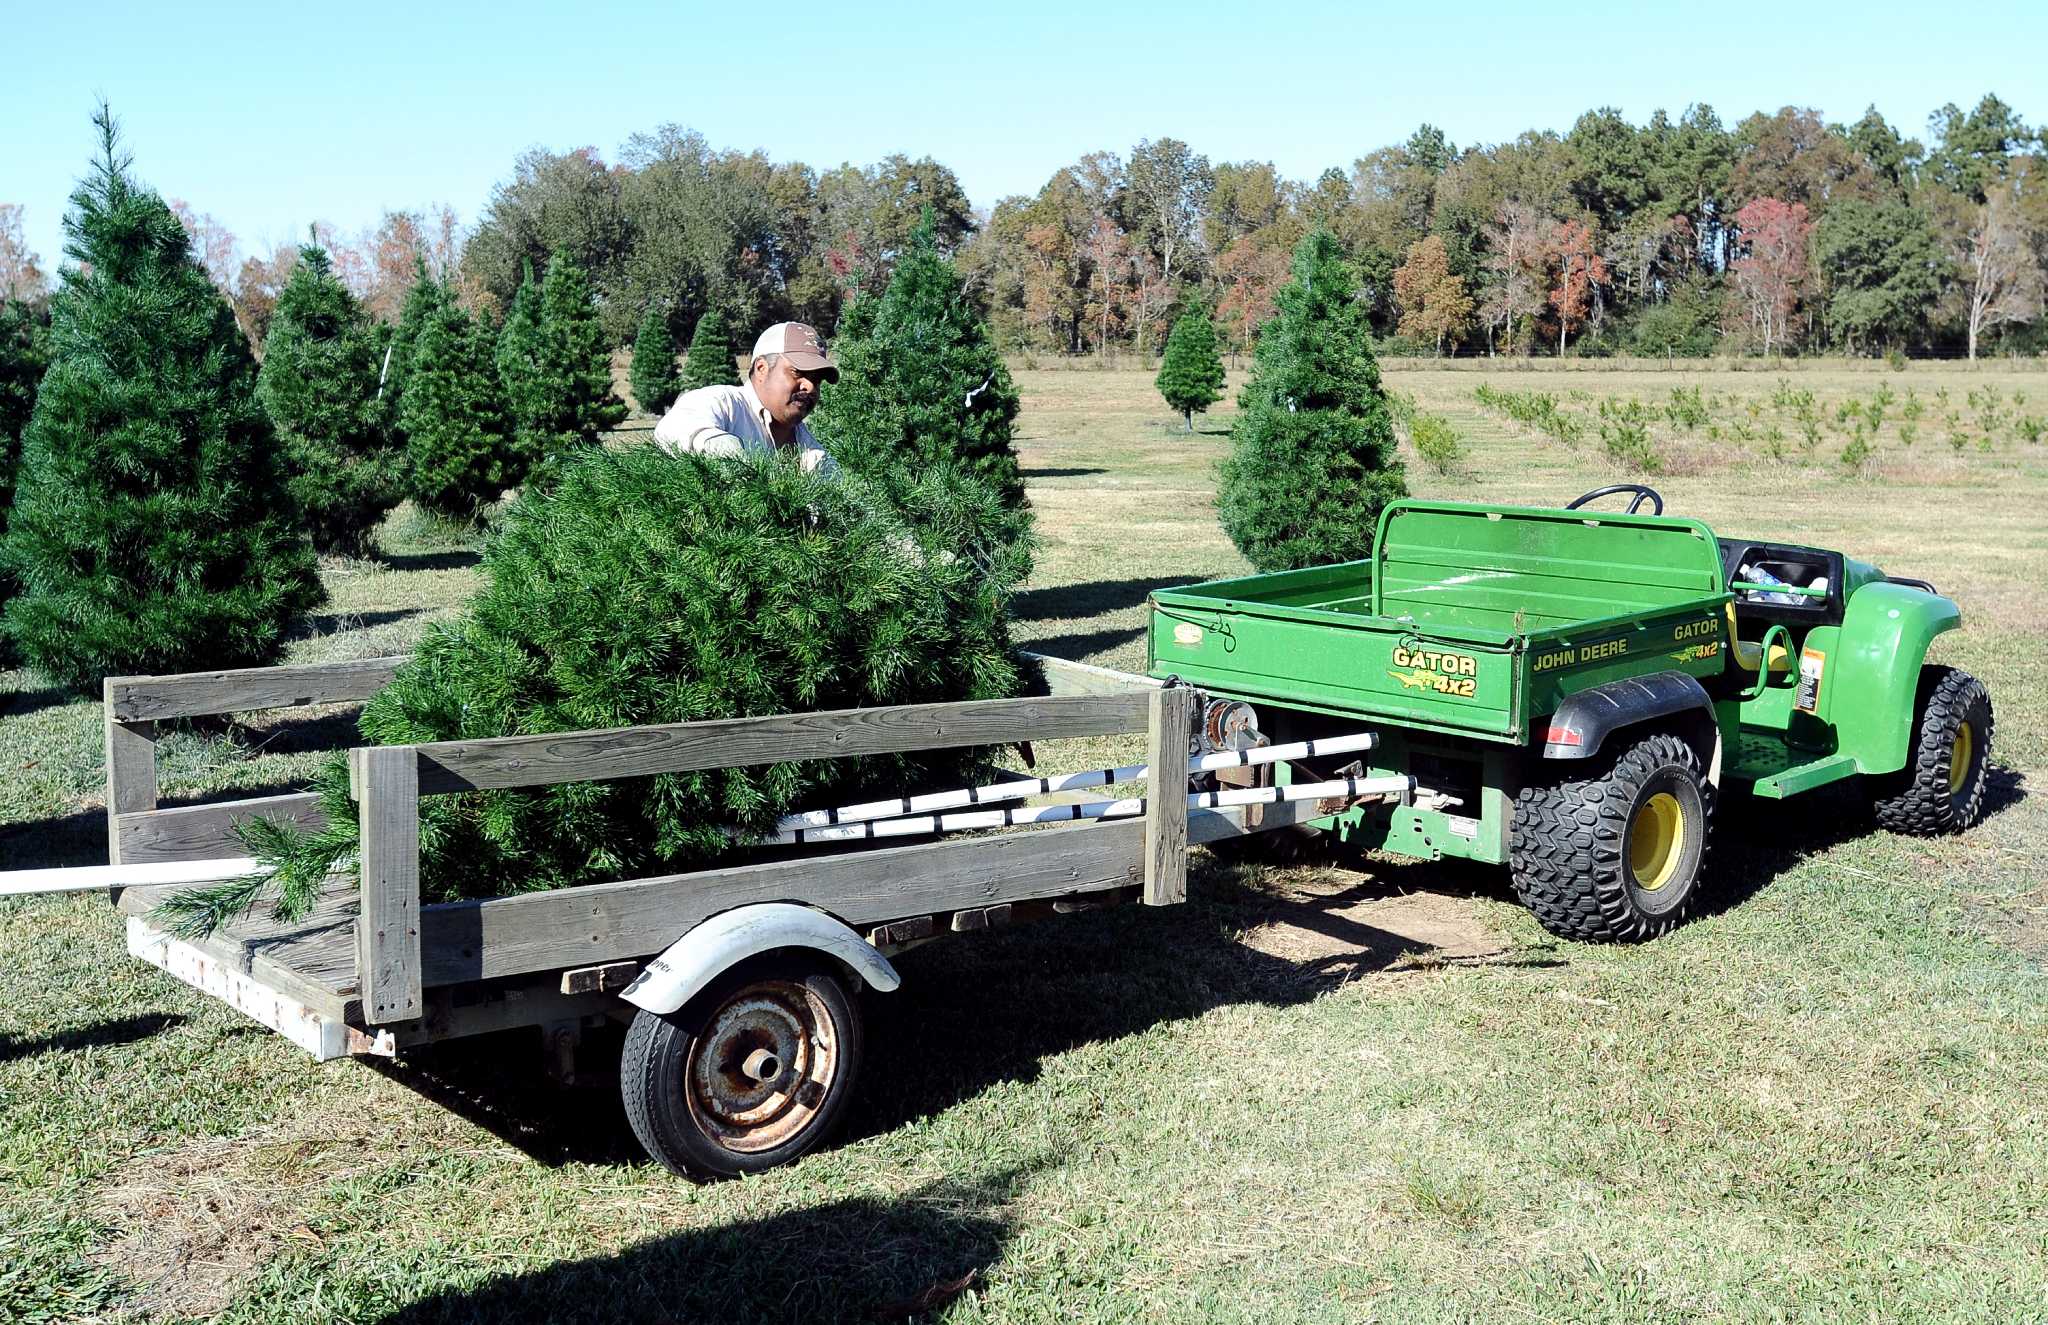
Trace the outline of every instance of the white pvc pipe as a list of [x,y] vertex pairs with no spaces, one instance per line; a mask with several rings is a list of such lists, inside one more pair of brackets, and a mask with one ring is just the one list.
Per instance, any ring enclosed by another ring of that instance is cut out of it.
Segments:
[[187,861],[84,867],[63,867],[0,872],[0,897],[103,890],[127,887],[210,882],[238,878],[262,872],[266,868],[253,858],[241,857]]
[[[1117,800],[1099,800],[1081,804],[1013,808],[782,830],[764,840],[770,845],[835,842],[926,835],[1095,818],[1131,817],[1145,813],[1146,801],[1140,797]],[[1278,803],[1332,797],[1411,796],[1414,780],[1404,774],[1377,778],[1352,777],[1308,784],[1190,793],[1186,802],[1191,809]]]
[[[1149,779],[1149,764],[1090,770],[1061,776],[1005,782],[861,804],[835,809],[804,812],[782,817],[775,826],[776,833],[858,823],[970,806],[1022,800],[1035,795]],[[1378,741],[1373,733],[1361,733],[1235,752],[1224,751],[1189,759],[1189,774],[1228,768],[1271,764],[1289,759],[1354,752],[1371,748]]]

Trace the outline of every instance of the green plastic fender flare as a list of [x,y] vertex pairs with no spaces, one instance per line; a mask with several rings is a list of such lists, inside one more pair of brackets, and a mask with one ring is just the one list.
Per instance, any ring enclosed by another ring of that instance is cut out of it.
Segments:
[[1934,636],[1959,627],[1962,615],[1950,599],[1907,586],[1881,582],[1862,585],[1849,597],[1832,658],[1827,659],[1825,683],[1832,691],[1828,706],[1836,729],[1839,751],[1854,757],[1858,771],[1867,775],[1893,772],[1904,768],[1912,741],[1920,673]]

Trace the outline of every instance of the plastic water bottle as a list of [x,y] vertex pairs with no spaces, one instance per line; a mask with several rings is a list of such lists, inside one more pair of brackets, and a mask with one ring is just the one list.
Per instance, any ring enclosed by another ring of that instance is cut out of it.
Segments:
[[[1745,564],[1738,569],[1737,576],[1751,583],[1766,586],[1793,587],[1757,565]],[[1745,596],[1749,602],[1779,605],[1801,605],[1806,601],[1802,596],[1793,594],[1753,593]]]

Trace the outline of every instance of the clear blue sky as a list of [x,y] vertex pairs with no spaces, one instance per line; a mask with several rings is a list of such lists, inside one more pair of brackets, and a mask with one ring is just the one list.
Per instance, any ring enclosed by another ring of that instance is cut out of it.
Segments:
[[1027,5],[871,6],[640,3],[363,5],[99,3],[82,8],[10,3],[7,77],[0,81],[0,201],[25,204],[28,240],[55,272],[64,202],[92,149],[88,118],[98,93],[111,99],[144,180],[220,218],[252,249],[297,236],[316,218],[354,232],[392,209],[447,202],[470,224],[523,148],[595,146],[611,160],[627,135],[670,120],[698,129],[714,143],[822,166],[928,153],[955,169],[977,207],[1038,187],[1053,170],[1086,152],[1170,134],[1215,160],[1269,159],[1288,177],[1310,177],[1434,121],[1459,145],[1504,140],[1531,126],[1565,130],[1582,109],[1611,103],[1639,124],[1654,108],[1710,102],[1727,122],[1791,102],[1852,119],[1872,102],[1908,136],[1923,136],[1929,111],[1996,91],[2032,123],[2048,119],[2048,2],[1997,0],[1965,4],[1587,5],[1479,4],[1181,3],[1153,8],[1055,0]]

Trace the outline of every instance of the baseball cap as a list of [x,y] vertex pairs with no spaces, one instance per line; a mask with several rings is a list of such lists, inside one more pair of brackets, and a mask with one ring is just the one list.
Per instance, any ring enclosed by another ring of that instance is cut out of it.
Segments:
[[827,381],[837,382],[839,376],[837,367],[828,359],[825,345],[814,326],[797,322],[782,322],[769,327],[761,333],[754,346],[753,354],[756,358],[768,354],[779,354],[788,359],[800,371],[808,372],[822,370]]

